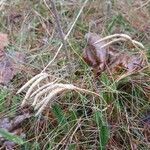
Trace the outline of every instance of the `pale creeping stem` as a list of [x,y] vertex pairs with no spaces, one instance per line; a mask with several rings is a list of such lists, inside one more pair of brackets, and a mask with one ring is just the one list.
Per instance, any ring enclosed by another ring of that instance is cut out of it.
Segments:
[[[43,98],[43,102],[42,100],[39,104],[36,105],[35,110],[38,109],[39,109],[37,113],[36,114],[37,117],[44,109],[51,99],[59,93],[65,90],[64,88],[58,88],[54,90],[49,94],[48,95],[44,100]],[[41,105],[42,105],[42,106],[41,107]]]
[[57,87],[54,83],[54,86],[52,82],[48,87],[44,89],[37,94],[35,96],[34,100],[32,104],[32,106],[35,106],[39,101],[39,97],[40,97],[46,93],[51,91],[53,89]]
[[[121,40],[125,39],[123,40],[128,40],[132,43],[133,43],[134,46],[137,46],[143,49],[145,49],[144,45],[141,43],[132,39],[131,37],[125,34],[112,34],[114,35],[107,36],[95,42],[94,44],[96,44],[100,42],[115,38],[119,38],[117,41],[119,41],[119,39]],[[115,39],[110,42],[104,45],[107,46],[115,42],[116,42],[116,39]]]
[[17,91],[17,94],[21,93],[23,90],[31,84],[37,79],[45,74],[48,74],[46,73],[41,73],[37,75],[32,78],[24,85]]
[[29,97],[33,89],[39,82],[48,77],[48,74],[43,74],[45,75],[40,76],[39,79],[38,79],[31,85],[26,94],[21,105],[23,106],[24,105],[26,101]]
[[34,92],[30,95],[31,98],[35,96],[37,94],[44,89],[57,82],[58,80],[57,78],[56,80],[52,82],[42,86],[43,87],[40,87]]

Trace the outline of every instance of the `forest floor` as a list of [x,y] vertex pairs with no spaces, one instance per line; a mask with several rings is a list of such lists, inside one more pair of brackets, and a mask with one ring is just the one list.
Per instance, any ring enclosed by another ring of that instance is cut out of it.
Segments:
[[[55,1],[56,11],[50,0],[16,0],[12,1],[0,0],[0,80],[1,84],[0,89],[0,149],[39,150],[105,150],[150,150],[150,71],[149,67],[150,49],[150,0],[100,0],[59,0]],[[17,94],[17,91],[31,79],[35,77],[38,77]],[[49,87],[49,90],[39,95],[41,91]],[[104,37],[112,37],[112,40],[105,40]],[[99,39],[104,41],[95,44]],[[57,18],[57,16],[60,21],[60,27]],[[22,106],[23,98],[25,103]],[[46,88],[41,87],[47,85]]]

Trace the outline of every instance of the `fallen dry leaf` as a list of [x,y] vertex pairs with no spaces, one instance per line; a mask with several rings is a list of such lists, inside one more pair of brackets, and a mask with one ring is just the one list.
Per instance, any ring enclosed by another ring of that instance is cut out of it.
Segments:
[[9,42],[8,41],[7,34],[0,33],[0,83],[3,84],[7,84],[14,76],[17,73],[21,70],[20,66],[24,63],[25,59],[25,55],[21,53],[17,52],[6,53],[4,50],[4,49],[8,44]]
[[15,75],[21,70],[20,66],[22,65],[20,64],[23,64],[25,56],[26,55],[16,52],[12,52],[12,54],[4,54],[2,58],[0,60],[0,83],[5,84],[7,84],[14,76]]
[[83,58],[87,64],[93,68],[94,69],[98,71],[99,69],[99,71],[103,71],[104,70],[106,65],[108,62],[108,57],[109,57],[108,53],[108,49],[104,48],[101,49],[101,46],[105,44],[104,42],[99,42],[101,43],[94,44],[96,41],[100,39],[100,38],[97,34],[93,33],[87,33],[85,36],[85,37],[87,41],[87,46],[83,51]]
[[[149,7],[145,7],[149,4],[144,0],[138,0],[130,2],[129,2],[126,0],[122,1],[118,0],[116,0],[116,8],[119,9],[120,12],[132,26],[138,30],[143,32],[147,32],[150,28],[150,21],[149,17],[150,19]],[[147,3],[147,5],[143,5],[145,4]]]
[[94,33],[87,33],[85,37],[87,40],[87,46],[83,51],[83,58],[87,64],[93,68],[95,76],[96,75],[97,75],[103,71],[105,71],[111,73],[119,72],[119,70],[122,70],[126,72],[126,73],[130,73],[142,69],[145,65],[146,64],[144,60],[140,54],[131,54],[127,51],[128,52],[122,52],[119,50],[115,50],[111,47],[110,46],[106,48],[107,47],[101,47],[107,44],[104,42],[99,42],[97,43],[98,40],[103,39]]
[[129,73],[130,72],[137,71],[143,68],[145,64],[145,63],[141,57],[137,55],[131,55],[127,53],[123,53],[125,52],[121,53],[114,57],[110,57],[110,63],[108,65],[111,72],[113,72],[117,71],[118,66],[121,69],[125,69],[123,70]]
[[[23,133],[23,130],[20,125],[27,119],[29,119],[32,115],[32,111],[29,107],[25,107],[20,109],[19,108],[18,113],[17,112],[13,118],[11,118],[7,117],[3,118],[0,119],[0,128],[4,129],[9,132],[10,132],[15,135],[18,135],[22,137],[23,136],[25,136],[25,133]],[[7,140],[0,135],[0,146],[4,147],[6,149],[13,149],[13,148],[16,144],[13,142]]]
[[26,119],[31,117],[31,110],[28,108],[25,107],[21,109],[20,112],[21,113],[15,114],[17,115],[13,118],[5,117],[6,118],[1,118],[0,121],[0,128],[6,129],[8,131],[12,131],[16,129],[19,125],[20,124],[25,120],[26,120]]

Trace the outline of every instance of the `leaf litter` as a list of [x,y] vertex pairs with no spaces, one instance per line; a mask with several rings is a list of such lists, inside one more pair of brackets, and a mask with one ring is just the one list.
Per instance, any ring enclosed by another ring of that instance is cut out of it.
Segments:
[[[8,35],[4,33],[0,33],[0,84],[2,84],[7,85],[20,70],[21,72],[21,66],[25,61],[25,56],[23,53],[19,52],[15,52],[13,51],[7,52],[5,49],[8,45],[9,44]],[[16,137],[16,135],[22,136],[26,134],[23,133],[23,129],[20,126],[25,120],[31,117],[31,113],[28,108],[22,108],[22,109],[18,111],[20,112],[14,115],[16,116],[12,118],[6,117],[4,117],[0,119],[0,146],[1,146],[6,149],[13,149],[13,148],[16,144],[16,142],[14,140]],[[11,138],[9,139],[6,138]],[[12,141],[10,140],[11,139],[12,139]],[[4,137],[5,135],[5,139]]]
[[138,0],[130,2],[117,0],[116,3],[116,7],[119,11],[126,19],[131,25],[133,27],[139,31],[146,33],[148,33],[150,28],[150,22],[149,18],[150,18],[149,8],[149,4],[148,0],[147,2],[143,0]]
[[[4,132],[2,132],[3,134],[2,135],[0,134],[0,146],[4,147],[3,148],[11,150],[16,145],[17,141],[18,140],[22,138],[26,137],[26,135],[23,131],[23,127],[22,129],[21,124],[23,123],[32,116],[32,109],[30,107],[26,106],[25,107],[18,109],[18,110],[14,116],[15,117],[9,118],[11,117],[4,117],[0,119],[0,132],[1,134],[1,130]],[[17,140],[15,140],[16,137]]]
[[[104,70],[107,74],[112,74],[116,75],[116,73],[120,75],[121,75],[122,71],[127,74],[134,73],[142,69],[146,66],[146,61],[143,55],[144,51],[144,48],[142,44],[138,42],[133,40],[128,36],[123,34],[117,35],[113,35],[107,38],[103,38],[99,36],[95,33],[87,33],[85,36],[85,37],[87,41],[87,45],[85,49],[83,51],[83,58],[86,63],[93,68],[93,71],[96,76],[100,75]],[[140,51],[132,54],[131,51],[133,51],[133,48],[132,50],[130,49],[126,51],[114,48],[116,43],[121,42],[119,41],[127,42],[131,42],[135,48],[136,48]],[[113,40],[107,43],[104,41],[108,41],[110,38],[114,38]]]
[[5,51],[5,47],[8,46],[9,42],[8,37],[8,35],[3,33],[0,33],[0,84],[8,84],[18,72],[22,70],[21,67],[21,66],[25,61],[25,55],[23,53],[19,52],[7,52]]

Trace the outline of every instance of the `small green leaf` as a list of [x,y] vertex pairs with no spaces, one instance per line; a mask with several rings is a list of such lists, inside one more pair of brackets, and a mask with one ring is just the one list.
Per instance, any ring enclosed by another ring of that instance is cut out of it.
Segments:
[[25,142],[21,139],[23,138],[18,137],[20,136],[14,135],[11,133],[1,128],[0,129],[0,135],[6,139],[12,142],[16,143],[20,145],[21,145]]

